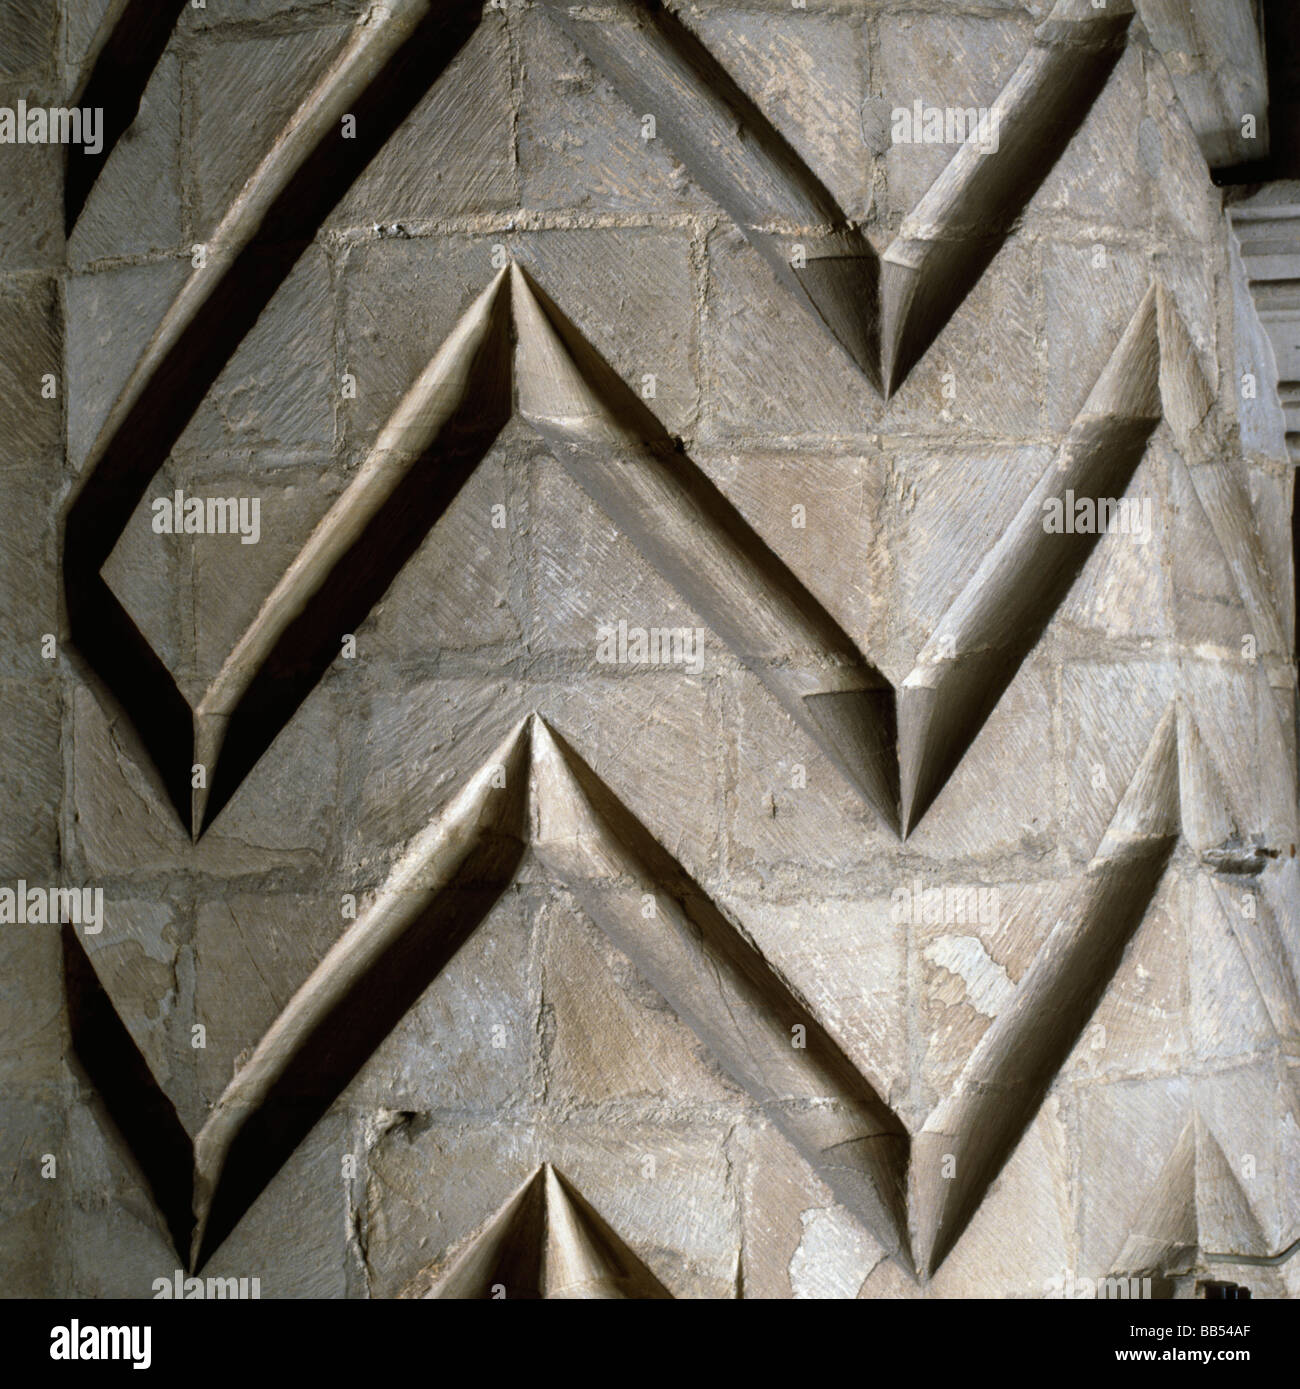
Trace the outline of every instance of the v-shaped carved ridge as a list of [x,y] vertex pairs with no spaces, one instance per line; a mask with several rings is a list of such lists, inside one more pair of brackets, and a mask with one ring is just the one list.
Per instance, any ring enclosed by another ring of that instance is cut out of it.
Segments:
[[[66,509],[63,531],[63,593],[69,649],[134,725],[183,823],[190,825],[190,756],[194,730],[186,699],[99,573],[126,523],[204,397],[332,209],[472,33],[480,16],[466,0],[430,7],[429,0],[383,0],[362,20],[297,110],[205,243],[206,263],[192,272],[156,329],[112,406],[85,461],[82,484]],[[339,120],[345,111],[356,116],[356,139],[342,139]]]
[[881,277],[883,374],[888,392],[896,392],[992,261],[1022,211],[1047,176],[1104,87],[1121,53],[1134,10],[1129,0],[1113,0],[1098,9],[1087,0],[1060,0],[1037,29],[1033,44],[993,104],[988,118],[1000,135],[996,153],[985,151],[974,137],[968,139],[917,206],[905,218],[898,235],[885,252]]
[[1059,0],[990,111],[1000,136],[997,151],[984,148],[973,133],[912,213],[881,258],[822,184],[691,31],[665,7],[651,0],[608,0],[589,14],[563,0],[543,0],[554,21],[612,82],[636,112],[654,113],[659,131],[698,184],[719,202],[783,284],[845,350],[877,392],[895,393],[987,268],[1100,93],[1121,53],[1134,11],[1129,0],[1113,0],[1100,10],[1085,0]]
[[[903,1184],[907,1142],[902,1127],[799,998],[563,741],[534,716],[512,731],[442,815],[414,841],[375,900],[312,972],[221,1097],[195,1142],[195,1265],[210,1255],[310,1129],[508,886],[526,844],[570,887],[589,914],[822,1174],[842,1201],[858,1212],[889,1248],[904,1250]],[[655,893],[657,912],[648,922],[641,914],[642,893]],[[804,1049],[790,1046],[795,1024],[806,1028]],[[830,1107],[802,1102],[830,1098]]]
[[[324,517],[236,645],[193,713],[193,746],[182,759],[206,767],[206,787],[189,791],[188,817],[196,835],[210,824],[337,655],[338,634],[360,624],[454,497],[510,415],[512,379],[518,413],[545,438],[569,473],[634,543],[648,562],[691,603],[849,778],[886,824],[897,830],[898,799],[892,689],[805,588],[536,285],[516,266],[499,274],[464,315],[390,418],[356,477]],[[511,323],[515,339],[513,372],[510,357]]]
[[[582,907],[807,1159],[833,1192],[906,1267],[912,1249],[919,1273],[929,1278],[955,1245],[1069,1056],[1151,902],[1178,838],[1186,838],[1216,872],[1206,835],[1238,836],[1237,824],[1188,708],[1169,704],[1088,868],[1079,918],[1057,924],[967,1062],[951,1094],[937,1106],[914,1141],[809,1008],[562,738],[534,714],[512,730],[436,820],[416,836],[372,902],[316,967],[231,1081],[193,1143],[193,1267],[201,1267],[374,1051],[482,920],[511,881],[527,847],[567,886]],[[189,1188],[179,1163],[189,1155],[177,1121],[144,1125],[128,1112],[127,1138],[177,1235],[188,1227],[173,1197]],[[101,1081],[112,1116],[134,1104],[144,1114],[170,1110],[134,1046],[104,1043],[120,1026],[100,988],[97,1007],[111,1016],[90,1030],[74,1022],[75,1046],[137,1059]],[[68,988],[88,969],[75,944]],[[805,1028],[806,1048],[790,1047],[794,1026]],[[648,892],[657,906],[649,917],[641,909]]]
[[402,1296],[432,1299],[478,1299],[499,1297],[508,1300],[564,1299],[573,1300],[670,1299],[671,1295],[649,1269],[567,1179],[546,1162],[522,1184],[482,1228],[440,1265],[419,1274]]
[[[898,693],[524,270],[514,265],[501,272],[469,308],[389,419],[356,477],[322,520],[224,663],[192,716],[157,658],[132,626],[136,699],[179,741],[183,727],[193,738],[163,772],[173,782],[195,762],[207,768],[206,788],[184,787],[186,817],[197,836],[217,815],[335,658],[339,633],[358,626],[425,538],[514,410],[542,436],[564,468],[825,752],[886,826],[906,834],[916,826],[954,772],[1077,578],[1105,529],[1049,528],[1048,508],[1118,497],[1125,491],[1170,398],[1177,431],[1203,452],[1204,419],[1188,406],[1205,382],[1176,309],[1158,284],[1149,289],[1048,469],[924,646]],[[1242,538],[1236,497],[1218,508],[1221,533],[1254,603],[1267,602],[1256,548]]]

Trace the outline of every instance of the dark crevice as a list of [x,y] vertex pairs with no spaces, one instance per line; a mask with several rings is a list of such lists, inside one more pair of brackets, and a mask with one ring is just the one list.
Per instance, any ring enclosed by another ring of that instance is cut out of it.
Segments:
[[139,1170],[165,1222],[178,1255],[186,1262],[195,1221],[191,1209],[193,1185],[193,1147],[191,1139],[114,1007],[87,956],[73,926],[62,927],[65,986],[72,1051],[96,1093],[101,1116],[115,1129],[121,1151]]
[[77,98],[78,107],[103,110],[102,147],[97,153],[68,148],[65,169],[65,231],[70,237],[94,185],[121,137],[134,121],[149,80],[186,5],[186,0],[130,0],[98,56],[86,85]]
[[313,239],[321,224],[455,56],[479,22],[479,8],[459,0],[426,16],[353,104],[356,138],[344,139],[340,127],[316,146],[273,203],[251,243],[234,259],[219,285],[186,326],[117,429],[67,514],[64,538],[64,581],[71,643],[82,652],[118,702],[130,712],[158,765],[183,825],[191,827],[189,774],[191,734],[181,738],[177,727],[182,701],[173,681],[143,652],[146,645],[98,573],[143,495],[222,370]]
[[1300,9],[1293,0],[1261,0],[1268,85],[1269,153],[1265,158],[1211,171],[1215,182],[1221,185],[1257,185],[1278,180],[1300,178]]
[[230,720],[213,773],[200,833],[213,821],[338,656],[342,637],[360,627],[443,515],[510,418],[509,345],[504,334],[492,334],[474,371],[473,403],[414,464],[280,638],[246,690]]

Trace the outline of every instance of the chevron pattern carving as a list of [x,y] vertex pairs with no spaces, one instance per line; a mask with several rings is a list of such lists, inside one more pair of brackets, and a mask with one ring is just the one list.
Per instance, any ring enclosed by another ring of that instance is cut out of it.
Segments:
[[[104,416],[64,516],[62,570],[67,642],[96,691],[130,720],[181,823],[196,844],[231,804],[335,661],[341,637],[369,618],[513,421],[526,424],[549,455],[838,771],[898,849],[975,759],[966,760],[1012,685],[1107,552],[1104,528],[1049,529],[1044,513],[1124,496],[1153,445],[1172,451],[1208,556],[1223,567],[1258,648],[1281,662],[1290,647],[1236,438],[1163,268],[1141,267],[1146,289],[1071,422],[1050,435],[1051,462],[945,603],[896,683],[875,640],[855,638],[704,467],[698,435],[687,446],[573,320],[574,304],[524,255],[473,281],[474,298],[420,370],[193,705],[104,574],[111,552],[196,411],[337,206],[484,23],[480,4],[381,0],[367,8],[225,211]],[[892,1274],[925,1287],[959,1246],[1044,1107],[1138,937],[1173,862],[1208,885],[1282,1047],[1300,1031],[1300,994],[1286,943],[1294,924],[1274,882],[1280,850],[1235,803],[1206,741],[1209,713],[1180,669],[1162,714],[1087,863],[1074,876],[1071,909],[1048,930],[927,1114],[885,1063],[865,1065],[706,875],[683,868],[670,823],[630,811],[632,787],[594,769],[548,718],[524,717],[409,844],[359,915],[300,983],[193,1133],[133,1038],[75,930],[64,927],[63,964],[72,1051],[89,1081],[104,1131],[115,1133],[188,1269],[203,1267],[531,862],[567,895],[875,1243]],[[537,7],[637,114],[650,113],[675,157],[886,404],[944,333],[1062,157],[1132,42],[1133,4],[1057,0],[994,103],[999,149],[962,145],[881,253],[686,21],[650,0],[607,0],[596,8],[545,0]],[[541,1150],[508,1200],[403,1286],[410,1298],[663,1299],[682,1294],[652,1253],[613,1226]],[[1197,1193],[1212,1184],[1257,1255],[1274,1242],[1209,1123],[1194,1106],[1111,1266],[1114,1276],[1172,1278],[1205,1253]],[[127,0],[80,81],[134,111],[177,9]],[[1276,669],[1259,666],[1242,677],[1264,738],[1289,717]],[[76,223],[130,114],[94,161],[68,163],[66,217]],[[1258,890],[1258,912],[1243,918],[1234,897]],[[340,140],[340,122],[354,115],[360,139]],[[560,719],[592,756],[585,726]]]
[[[363,620],[516,409],[548,443],[565,468],[821,746],[888,827],[913,829],[946,783],[1070,589],[1100,538],[1097,533],[1055,533],[1044,528],[1044,506],[1122,494],[1165,413],[1193,468],[1197,491],[1266,640],[1281,640],[1245,498],[1204,437],[1210,397],[1185,329],[1167,295],[1152,286],[1047,471],[929,639],[898,693],[673,442],[663,426],[518,267],[499,275],[467,312],[397,408],[353,482],[317,528],[229,656],[193,714],[193,743],[171,749],[163,780],[174,786],[195,762],[209,769],[205,787],[186,791],[188,818],[196,837],[223,806],[335,657],[339,635]],[[158,657],[138,643],[113,661],[116,677],[159,696],[144,711],[146,727],[163,727],[180,692],[151,681]],[[511,404],[507,316],[515,330],[515,404]]]
[[[236,1075],[193,1143],[193,1262],[200,1267],[352,1077],[478,924],[511,879],[526,845],[571,888],[578,901],[822,1174],[845,1203],[899,1249],[906,1241],[902,1194],[907,1142],[901,1126],[801,1001],[562,740],[535,717],[511,733],[437,820],[415,840],[377,897],[322,961]],[[104,1098],[153,1117],[132,1146],[174,1232],[185,1226],[173,1119],[145,1065],[135,1059]],[[69,992],[95,1001],[77,1035],[80,1055],[127,1051],[129,1038],[110,1047],[100,1038],[125,1034],[70,938]],[[653,895],[656,911],[646,920],[642,896]],[[803,1028],[806,1046],[792,1047],[795,1026]]]
[[[191,1262],[202,1265],[403,1014],[473,931],[513,876],[526,845],[549,869],[822,1175],[833,1190],[899,1258],[930,1276],[953,1247],[1076,1043],[1153,897],[1180,836],[1214,872],[1258,873],[1190,713],[1170,704],[1089,865],[1076,917],[1057,923],[1012,997],[971,1055],[954,1088],[909,1143],[906,1131],[801,1001],[559,736],[535,716],[512,732],[436,821],[413,842],[376,898],[321,962],[233,1079],[193,1143],[193,1219],[177,1157],[186,1146],[172,1111],[68,933],[68,983],[78,1054],[92,1071],[174,1234],[193,1226]],[[1259,915],[1249,951],[1255,960],[1280,958],[1268,913]],[[1295,982],[1278,978],[1272,987],[1295,1016]],[[904,1173],[910,1172],[911,1235],[903,1201]],[[807,1048],[789,1044],[795,1026],[805,1029]],[[642,908],[647,892],[657,905],[648,922]]]

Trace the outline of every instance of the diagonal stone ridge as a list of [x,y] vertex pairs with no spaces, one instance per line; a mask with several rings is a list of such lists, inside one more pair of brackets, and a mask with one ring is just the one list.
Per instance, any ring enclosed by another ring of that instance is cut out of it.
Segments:
[[[284,1162],[509,886],[526,847],[565,884],[592,918],[831,1186],[838,1199],[861,1217],[885,1245],[905,1259],[903,1178],[908,1140],[902,1126],[797,995],[558,734],[534,714],[512,730],[440,816],[412,842],[373,901],[317,965],[227,1087],[195,1140],[194,1264],[199,1267],[222,1242]],[[804,1027],[805,1047],[791,1046],[794,1027]],[[642,915],[647,892],[656,900],[653,917]]]
[[[895,393],[984,272],[1103,89],[1121,53],[1134,12],[1130,0],[1095,7],[1089,0],[1060,0],[1036,30],[1031,47],[990,110],[1000,135],[997,151],[986,149],[973,134],[903,224],[882,258],[849,220],[823,185],[682,21],[654,0],[610,0],[589,10],[562,0],[543,0],[551,17],[637,111],[655,114],[658,130],[701,188],[714,197],[787,288],[846,351],[877,392]],[[796,241],[805,252],[798,261],[791,254]]]
[[[544,0],[549,16],[607,77],[636,111],[654,113],[658,131],[701,187],[719,203],[772,268],[781,284],[820,322],[879,391],[882,386],[877,305],[880,260],[864,235],[852,226],[823,185],[709,51],[669,9],[639,0],[615,0],[587,13],[563,0]],[[795,269],[790,248],[796,239],[805,248],[806,265]]]
[[1063,533],[1046,528],[1052,504],[1065,510],[1068,500],[1122,497],[1161,417],[1155,286],[1145,296],[1047,471],[924,645],[899,694],[899,727],[903,823],[908,830],[919,821],[957,765],[1073,584],[1100,537],[1095,533]]
[[581,1300],[671,1299],[671,1295],[642,1261],[561,1173],[547,1162],[538,1168],[486,1223],[445,1260],[418,1275],[401,1296],[430,1299]]
[[[1155,896],[1175,847],[1182,841],[1206,871],[1222,904],[1228,891],[1240,894],[1242,849],[1238,823],[1187,701],[1179,696],[1168,705],[1086,871],[1081,905],[1071,920],[1057,923],[1017,986],[1014,995],[980,1039],[949,1095],[935,1108],[913,1140],[910,1179],[913,1251],[922,1275],[931,1277],[957,1242],[1039,1107],[1087,1024]],[[1265,909],[1236,933],[1280,1036],[1294,1036],[1297,1002],[1295,977]],[[1177,1149],[1158,1185],[1158,1204],[1118,1257],[1116,1272],[1147,1273],[1157,1243],[1169,1255],[1183,1230],[1188,1178],[1185,1150]]]
[[978,281],[1101,92],[1121,54],[1134,11],[1131,0],[1112,0],[1099,7],[1087,0],[1060,0],[1035,32],[1033,44],[993,104],[989,115],[1000,135],[996,153],[987,152],[971,137],[904,221],[897,236],[884,253],[881,277],[883,376],[888,392],[895,392]]
[[[1049,526],[1047,512],[1122,496],[1158,423],[1168,417],[1192,449],[1208,425],[1198,403],[1205,382],[1176,309],[1158,284],[1151,285],[1043,477],[940,622],[897,691],[683,450],[658,419],[521,267],[511,263],[474,300],[393,413],[357,474],[310,536],[193,710],[124,612],[134,642],[109,654],[109,675],[134,658],[133,715],[143,730],[171,729],[159,770],[166,785],[180,787],[178,810],[196,839],[215,819],[337,656],[339,634],[360,625],[434,526],[514,413],[535,429],[567,472],[838,767],[884,826],[905,836],[916,827],[957,768],[1024,661],[1035,648],[1106,529]],[[1207,460],[1192,471],[1220,476],[1201,493],[1225,498],[1215,529],[1254,609],[1272,604],[1239,482]],[[206,768],[205,786],[192,791],[188,774],[195,762]],[[96,571],[94,591],[109,592]]]
[[469,308],[392,414],[351,483],[322,519],[222,665],[194,711],[194,761],[208,768],[206,786],[193,792],[191,821],[196,837],[217,814],[337,655],[339,635],[360,625],[446,509],[511,415],[508,300],[504,270]]

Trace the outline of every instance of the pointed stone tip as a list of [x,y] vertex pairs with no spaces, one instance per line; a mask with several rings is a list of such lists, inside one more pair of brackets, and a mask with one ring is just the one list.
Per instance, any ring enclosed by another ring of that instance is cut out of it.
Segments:
[[209,789],[206,783],[201,787],[193,787],[191,791],[189,830],[192,845],[197,845],[207,827],[206,820],[209,801]]
[[228,715],[208,713],[201,705],[192,718],[193,738],[192,763],[203,768],[203,786],[192,786],[190,809],[190,831],[192,842],[196,844],[209,826],[209,807],[229,720]]
[[899,757],[901,837],[905,840],[921,822],[937,797],[944,780],[939,762],[943,749],[937,746],[940,736],[937,726],[937,693],[931,685],[905,682],[899,692]]
[[533,281],[524,268],[519,262],[511,258],[507,265],[500,271],[497,278],[509,275],[512,298],[521,300],[540,312]]
[[1091,871],[1157,840],[1175,839],[1182,828],[1178,738],[1178,699],[1169,701],[1149,742],[1137,769],[1122,795],[1105,833],[1089,865]]
[[914,323],[915,305],[920,276],[918,267],[892,255],[893,247],[882,257],[879,293],[880,313],[880,375],[884,397],[887,401],[901,388],[912,368],[923,354],[925,349],[917,338],[917,331]]
[[1152,281],[1093,388],[1081,414],[1085,416],[1109,416],[1126,419],[1159,419],[1162,412],[1160,394],[1160,356],[1157,282]]
[[1181,449],[1187,450],[1190,435],[1199,428],[1214,408],[1214,393],[1202,367],[1196,347],[1186,322],[1173,296],[1162,283],[1157,282],[1157,332],[1160,359],[1159,384],[1161,404]]

